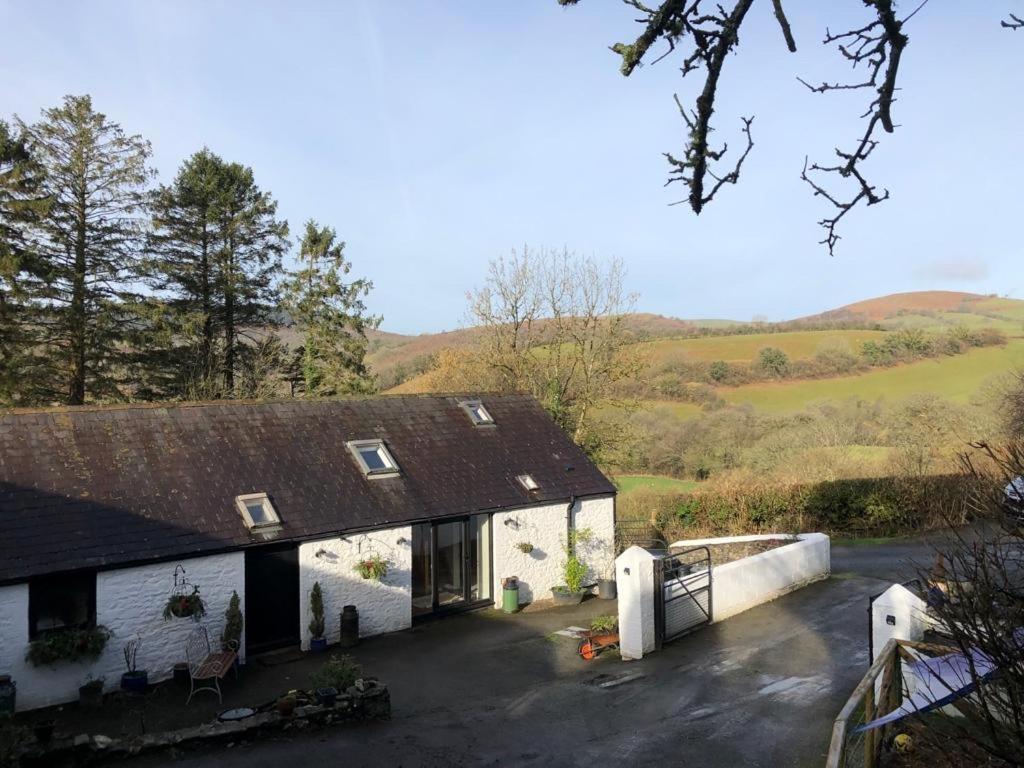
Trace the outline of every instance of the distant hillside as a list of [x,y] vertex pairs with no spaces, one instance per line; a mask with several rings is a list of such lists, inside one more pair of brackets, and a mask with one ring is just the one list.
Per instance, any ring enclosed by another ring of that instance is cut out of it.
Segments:
[[[869,299],[801,318],[775,323],[747,323],[731,320],[685,319],[648,313],[636,313],[629,316],[627,324],[639,342],[651,342],[655,359],[678,357],[711,360],[750,360],[761,346],[777,346],[793,357],[811,356],[823,345],[827,346],[843,338],[854,348],[881,329],[913,328],[940,329],[959,325],[975,328],[992,325],[1013,338],[1024,333],[1024,301],[958,291],[922,291],[895,294]],[[472,343],[479,330],[469,328],[432,334],[404,335],[380,331],[372,332],[368,362],[386,389],[413,378],[428,366],[432,356],[443,349],[464,347]]]
[[950,312],[963,311],[970,302],[976,302],[987,298],[982,295],[972,293],[951,291],[922,291],[918,292],[898,293],[861,301],[806,318],[807,320],[817,319],[862,318],[868,320],[880,321],[903,314],[911,314],[921,312]]

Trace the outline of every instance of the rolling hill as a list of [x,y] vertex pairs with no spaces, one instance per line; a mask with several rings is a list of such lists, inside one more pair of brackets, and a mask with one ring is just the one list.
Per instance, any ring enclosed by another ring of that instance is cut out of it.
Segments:
[[[778,323],[747,324],[728,320],[690,320],[645,313],[630,315],[627,323],[651,369],[675,362],[722,360],[731,364],[755,361],[760,350],[768,345],[780,349],[793,360],[808,359],[829,348],[857,352],[865,341],[880,341],[888,331],[908,327],[934,332],[958,326],[969,328],[994,327],[1012,340],[1024,336],[1024,301],[964,292],[925,291],[877,297],[805,317]],[[975,350],[954,359],[935,360],[834,379],[791,380],[720,389],[723,398],[731,402],[747,402],[770,409],[799,407],[800,403],[831,396],[842,397],[857,391],[904,393],[921,386],[961,397],[966,388],[974,387],[993,372],[1024,364],[1016,344],[1004,348]],[[429,363],[430,357],[443,349],[470,346],[480,331],[469,328],[440,333],[406,336],[378,331],[372,333],[368,364],[389,387],[400,386],[400,392],[421,391],[418,375]],[[690,412],[693,406],[672,402],[673,411]]]

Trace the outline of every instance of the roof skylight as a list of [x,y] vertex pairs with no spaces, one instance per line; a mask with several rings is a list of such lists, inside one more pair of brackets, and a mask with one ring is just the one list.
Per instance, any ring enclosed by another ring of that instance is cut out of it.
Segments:
[[528,491],[534,491],[539,489],[539,485],[530,474],[523,474],[516,477],[517,481],[522,485],[522,487]]
[[366,477],[385,477],[396,476],[401,472],[399,467],[382,440],[375,439],[373,440],[363,440],[349,441],[347,445]]
[[475,426],[494,425],[495,423],[494,419],[480,400],[464,400],[459,403],[469,416]]
[[254,530],[280,525],[280,519],[275,508],[266,493],[256,493],[236,496],[236,506],[246,525],[250,530]]

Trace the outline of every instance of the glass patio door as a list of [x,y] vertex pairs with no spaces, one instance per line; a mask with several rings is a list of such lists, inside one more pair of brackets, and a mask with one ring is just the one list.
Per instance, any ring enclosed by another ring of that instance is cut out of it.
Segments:
[[490,598],[490,515],[476,515],[459,520],[420,524],[413,527],[412,556],[412,611],[414,617],[457,609],[486,601]]

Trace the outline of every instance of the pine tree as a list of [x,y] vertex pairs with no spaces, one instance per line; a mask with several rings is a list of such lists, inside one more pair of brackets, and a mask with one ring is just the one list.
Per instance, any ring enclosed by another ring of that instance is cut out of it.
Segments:
[[251,169],[235,162],[228,165],[228,187],[220,212],[220,249],[217,264],[217,286],[224,300],[218,314],[223,330],[222,334],[224,351],[222,365],[224,387],[229,396],[235,393],[235,380],[241,344],[253,340],[247,335],[249,329],[271,324],[279,301],[279,295],[274,280],[281,270],[281,259],[288,246],[288,223],[276,219],[277,204],[269,193],[262,192],[256,184]]
[[37,225],[48,209],[49,202],[42,192],[42,171],[29,152],[23,135],[16,135],[7,123],[0,119],[0,404],[16,403],[29,404],[37,401],[40,395],[35,354],[38,348],[38,323],[29,300],[43,291],[43,268],[37,256],[30,228]]
[[307,395],[327,395],[370,391],[373,385],[365,365],[367,344],[366,329],[378,327],[380,318],[367,315],[362,298],[369,293],[373,283],[363,278],[345,284],[343,277],[351,271],[351,265],[344,257],[345,242],[337,241],[335,230],[310,220],[306,226],[300,249],[300,269],[290,273],[284,288],[283,307],[303,336],[302,372]]
[[229,189],[227,163],[204,147],[183,163],[171,185],[162,185],[153,192],[151,202],[152,223],[148,243],[147,275],[149,284],[158,300],[150,302],[149,316],[154,327],[167,331],[161,337],[164,343],[151,346],[146,366],[150,372],[155,396],[196,396],[202,400],[223,396],[223,388],[217,383],[221,370],[221,358],[215,309],[222,304],[216,285],[217,264],[221,245],[220,223],[222,206]]
[[162,186],[154,193],[152,203],[153,218],[148,267],[150,283],[160,297],[162,313],[156,313],[160,323],[173,331],[165,336],[171,347],[161,351],[163,368],[178,375],[164,379],[168,394],[204,399],[237,396],[253,389],[251,380],[242,388],[235,385],[242,367],[251,356],[249,347],[257,343],[253,329],[272,323],[278,297],[273,278],[280,272],[282,255],[287,248],[287,222],[276,220],[276,201],[256,186],[251,169],[236,163],[228,163],[205,148],[184,162],[171,186]]
[[48,289],[42,332],[43,350],[51,370],[53,396],[75,406],[89,399],[118,399],[125,396],[128,338],[139,325],[131,312],[137,297],[130,289],[139,272],[141,223],[138,215],[145,202],[145,186],[152,174],[146,165],[151,152],[149,143],[138,135],[127,135],[120,126],[94,110],[90,96],[66,96],[61,106],[43,111],[43,119],[31,127],[19,124],[27,132],[29,148],[45,170],[44,192],[50,197],[51,209],[39,228],[41,265],[47,276]]

